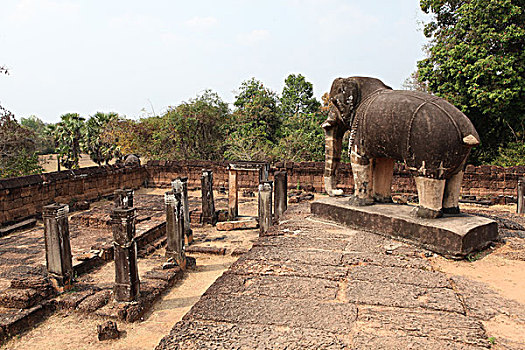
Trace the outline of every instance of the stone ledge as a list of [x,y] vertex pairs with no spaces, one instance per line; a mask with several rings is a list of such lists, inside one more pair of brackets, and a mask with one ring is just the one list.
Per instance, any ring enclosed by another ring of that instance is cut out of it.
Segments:
[[498,234],[497,223],[490,219],[466,214],[448,215],[438,219],[423,219],[412,216],[411,212],[414,207],[406,205],[390,204],[375,204],[371,206],[357,207],[350,206],[347,198],[327,198],[321,199],[311,204],[311,212],[316,215],[345,225],[369,231],[383,235],[402,239],[444,255],[452,257],[463,257],[470,253],[484,248],[497,238]]

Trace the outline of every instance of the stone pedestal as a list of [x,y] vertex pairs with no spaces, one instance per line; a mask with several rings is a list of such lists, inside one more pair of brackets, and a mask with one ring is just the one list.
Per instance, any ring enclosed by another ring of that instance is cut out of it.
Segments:
[[114,191],[114,193],[115,198],[114,199],[115,207],[126,208],[132,208],[134,205],[134,190],[132,189],[118,189]]
[[229,179],[228,184],[229,188],[228,193],[228,220],[235,220],[238,216],[238,180],[237,171],[229,168]]
[[166,215],[166,232],[167,236],[166,255],[167,258],[173,258],[181,268],[186,268],[186,259],[184,251],[184,217],[182,211],[182,188],[175,185],[176,191],[169,191],[165,193]]
[[275,210],[274,208],[275,214],[275,220],[278,221],[283,214],[287,209],[287,175],[286,171],[279,171],[274,174],[274,181],[275,179],[274,188],[274,192]]
[[127,302],[137,300],[139,294],[140,284],[138,272],[137,255],[137,245],[135,239],[135,221],[136,217],[134,208],[115,208],[111,214],[111,220],[114,242],[115,283],[114,286],[114,300]]
[[43,207],[43,219],[45,227],[44,231],[45,237],[46,261],[47,270],[54,283],[56,288],[60,291],[68,290],[71,286],[73,278],[73,272],[72,257],[70,243],[68,219],[67,215],[69,211],[69,207],[64,204],[53,204]]
[[172,183],[172,188],[176,193],[181,187],[182,191],[182,197],[181,195],[184,224],[185,244],[188,245],[193,242],[193,232],[190,225],[190,216],[188,194],[188,178],[186,177],[176,178]]
[[517,193],[517,213],[520,214],[525,214],[525,177],[522,177],[518,179]]
[[311,205],[311,212],[316,215],[351,227],[368,231],[383,235],[408,241],[419,246],[450,257],[463,257],[472,252],[485,248],[493,241],[497,239],[498,234],[497,223],[491,219],[464,214],[447,215],[437,219],[424,219],[415,217],[413,212],[415,207],[397,204],[376,204],[368,206],[355,207],[348,204],[348,197],[340,197],[338,198],[326,198],[315,201]]
[[217,222],[217,218],[215,210],[214,202],[213,189],[213,174],[211,170],[204,169],[202,172],[201,181],[202,203],[202,224],[208,224],[215,225]]
[[273,182],[271,181],[265,181],[259,185],[259,217],[260,235],[264,234],[273,224],[272,206],[272,192]]

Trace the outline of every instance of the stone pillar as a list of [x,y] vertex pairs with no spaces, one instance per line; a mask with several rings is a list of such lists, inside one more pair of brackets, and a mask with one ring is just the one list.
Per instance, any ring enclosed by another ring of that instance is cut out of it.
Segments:
[[114,191],[114,193],[115,198],[114,199],[115,207],[126,208],[132,208],[134,205],[134,201],[133,196],[134,198],[134,193],[133,189],[118,189]]
[[525,214],[525,177],[522,177],[518,179],[517,193],[517,213],[520,214]]
[[[259,169],[259,183],[262,183],[268,181],[269,175],[269,170],[270,166],[269,163],[265,163],[261,165]],[[260,213],[261,204],[259,200],[258,207],[258,217],[262,216],[261,215],[261,211]]]
[[287,209],[287,171],[279,171],[275,173],[274,178],[275,181],[274,186],[275,213],[275,220],[278,221],[283,214]]
[[263,182],[268,181],[269,177],[269,173],[270,165],[269,163],[263,163],[259,169],[259,183]]
[[175,190],[169,191],[165,193],[166,215],[166,232],[167,236],[166,255],[167,258],[173,258],[181,268],[186,268],[186,260],[184,250],[184,220],[182,200],[182,183],[178,182],[175,186]]
[[115,208],[111,214],[111,220],[114,242],[114,255],[115,273],[114,296],[115,300],[127,302],[137,300],[139,293],[140,284],[138,272],[137,255],[137,245],[135,239],[135,221],[136,217],[134,208]]
[[184,223],[185,245],[190,245],[193,241],[193,233],[190,224],[190,216],[188,194],[188,178],[186,177],[176,178],[172,183],[172,188],[176,193],[178,188],[182,188],[182,194],[181,198],[182,202],[182,207]]
[[266,181],[259,184],[259,219],[260,233],[261,235],[267,231],[271,227],[273,223],[272,210],[272,189],[273,181]]
[[43,207],[43,219],[45,227],[44,231],[45,239],[46,261],[47,270],[56,288],[60,291],[68,290],[71,286],[74,274],[73,272],[72,257],[70,245],[68,218],[69,207],[64,204],[51,204]]
[[202,203],[202,224],[208,224],[215,225],[217,222],[217,218],[215,210],[213,192],[213,174],[211,170],[203,169],[201,179]]
[[228,198],[228,220],[235,220],[238,216],[238,182],[237,171],[229,168],[229,178],[228,185],[229,183]]

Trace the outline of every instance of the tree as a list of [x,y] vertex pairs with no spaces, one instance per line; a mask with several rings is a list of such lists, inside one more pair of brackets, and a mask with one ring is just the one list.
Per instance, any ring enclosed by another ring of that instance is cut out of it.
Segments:
[[285,79],[285,83],[280,100],[282,115],[291,116],[300,113],[306,114],[317,112],[321,106],[320,102],[313,96],[313,87],[312,83],[306,81],[304,76],[300,75],[291,74]]
[[185,159],[194,159],[217,160],[222,159],[224,154],[224,144],[227,134],[227,127],[230,117],[230,112],[227,104],[220,98],[218,94],[210,90],[206,90],[202,95],[183,103],[174,108],[170,108],[163,117],[166,119],[167,129],[174,140],[176,144],[174,150],[178,153],[173,155],[174,159],[180,158]]
[[101,137],[106,128],[111,121],[118,119],[118,113],[107,113],[97,112],[95,115],[91,116],[85,124],[85,136],[84,149],[90,156],[91,160],[100,166],[103,163],[109,164],[109,162],[115,155],[117,145],[113,142],[108,142]]
[[472,121],[481,137],[481,146],[473,149],[474,162],[492,162],[500,150],[510,146],[523,144],[525,138],[525,2],[516,0],[421,0],[421,7],[424,12],[433,14],[433,19],[425,26],[424,33],[430,40],[428,47],[428,58],[418,62],[419,81],[428,83],[429,90],[437,95],[445,98],[462,110]]
[[281,121],[278,109],[278,101],[277,94],[264,86],[260,81],[253,78],[242,83],[239,92],[234,103],[236,109],[233,114],[231,124],[229,128],[227,143],[227,148],[225,155],[228,159],[243,160],[267,160],[272,158],[272,151],[275,144],[279,138],[278,132]]
[[54,153],[55,149],[53,140],[52,136],[48,132],[48,128],[47,124],[40,119],[33,115],[26,118],[22,117],[19,123],[24,127],[34,132],[35,137],[35,141],[36,151],[40,154],[47,154]]
[[[23,127],[17,122],[12,113],[0,105],[0,178],[12,177],[42,173],[43,169],[39,164],[38,156],[35,150],[34,133],[26,128]],[[0,74],[8,74],[8,70],[4,66],[0,66]]]
[[404,90],[418,91],[423,92],[429,92],[428,90],[428,86],[427,82],[419,80],[419,71],[416,70],[415,72],[411,73],[410,77],[409,77],[403,82],[402,86]]
[[13,177],[41,173],[43,170],[39,164],[38,156],[35,149],[34,136],[33,132],[21,126],[14,118],[12,114],[0,106],[0,177]]
[[61,116],[61,121],[57,123],[54,129],[54,136],[60,160],[60,163],[68,169],[78,169],[81,151],[81,145],[83,141],[84,131],[84,118],[80,117],[77,113],[68,113]]

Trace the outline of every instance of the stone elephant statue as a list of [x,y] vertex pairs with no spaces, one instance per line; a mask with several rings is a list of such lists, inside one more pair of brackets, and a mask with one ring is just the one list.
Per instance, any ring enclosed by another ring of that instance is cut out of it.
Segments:
[[391,202],[391,189],[394,161],[401,161],[414,173],[419,199],[419,205],[415,211],[417,216],[425,218],[438,218],[444,213],[459,213],[459,195],[466,159],[472,147],[479,144],[479,137],[470,120],[460,111],[444,99],[421,92],[393,90],[378,79],[366,77],[337,78],[333,83],[329,95],[330,109],[328,118],[322,125],[325,131],[325,149],[326,155],[324,179],[325,189],[330,196],[342,195],[342,190],[336,189],[335,175],[341,156],[343,135],[350,129],[350,142],[349,152],[356,190],[350,200],[353,205],[367,205],[376,202]]

